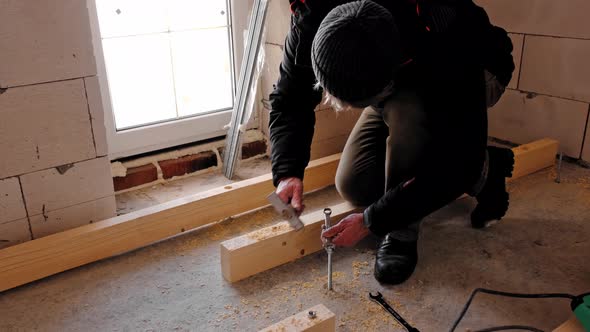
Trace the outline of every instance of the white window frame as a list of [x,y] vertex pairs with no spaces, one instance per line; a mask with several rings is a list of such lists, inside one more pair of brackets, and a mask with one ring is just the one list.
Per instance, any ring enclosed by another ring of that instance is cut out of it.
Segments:
[[[112,160],[144,153],[221,136],[227,134],[224,128],[230,121],[233,110],[229,110],[186,118],[119,131],[116,128],[106,72],[106,67],[100,34],[96,4],[96,0],[87,0],[97,71],[103,107],[108,148],[108,157]],[[249,11],[252,6],[253,0],[228,0],[228,11],[231,20],[228,28],[231,34],[231,41],[233,69],[233,81],[238,82],[235,73],[239,73],[243,51],[243,33],[247,28]],[[232,90],[235,96],[235,82]]]

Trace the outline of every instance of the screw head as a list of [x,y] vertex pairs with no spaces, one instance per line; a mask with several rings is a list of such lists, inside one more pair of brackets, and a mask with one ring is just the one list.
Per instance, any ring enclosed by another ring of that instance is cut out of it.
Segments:
[[317,317],[317,313],[314,311],[309,311],[308,313],[308,317],[311,319],[313,319]]

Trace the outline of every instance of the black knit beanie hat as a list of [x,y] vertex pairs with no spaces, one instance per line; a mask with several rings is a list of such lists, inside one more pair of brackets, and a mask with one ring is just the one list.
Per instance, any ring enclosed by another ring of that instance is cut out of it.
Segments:
[[398,67],[400,56],[398,31],[391,13],[383,7],[369,0],[363,0],[343,4],[333,9],[323,20],[314,39],[312,46],[312,66],[317,79],[322,87],[333,96],[347,103],[361,102],[380,94],[393,80],[394,71]]

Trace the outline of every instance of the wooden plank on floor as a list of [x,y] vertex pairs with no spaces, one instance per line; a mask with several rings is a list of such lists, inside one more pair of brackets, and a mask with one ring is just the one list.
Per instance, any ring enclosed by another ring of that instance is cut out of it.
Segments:
[[[335,314],[323,305],[320,304],[289,317],[260,331],[261,332],[328,332],[335,331]],[[309,315],[310,310],[315,313],[315,317],[310,319]]]
[[[233,215],[244,213],[267,205],[266,197],[274,188],[269,174],[230,185],[144,209],[24,243],[0,250],[0,292],[58,273],[96,261],[142,247],[178,234],[215,222]],[[558,142],[554,140],[546,139],[515,148],[516,160],[515,178],[554,165]],[[334,178],[340,155],[334,155],[311,162],[306,172],[305,186],[307,192],[334,184]],[[317,238],[317,233],[312,236]]]
[[[292,261],[323,249],[319,238],[321,226],[323,222],[323,211],[317,211],[301,218],[305,225],[303,230],[296,232],[285,221],[221,243],[221,257],[222,273],[225,279],[230,282],[235,282]],[[555,163],[555,157],[558,147],[558,142],[550,139],[545,139],[514,148],[515,158],[515,167],[512,178],[517,178],[551,166]],[[351,212],[355,209],[349,203],[343,203],[333,208],[333,224]]]
[[[136,249],[167,238],[223,219],[268,205],[266,197],[274,188],[270,174],[265,175],[151,207],[124,215],[108,219],[24,243],[0,250],[0,292],[61,272],[112,256]],[[340,156],[335,155],[312,161],[306,171],[304,184],[307,192],[335,184],[334,179]]]
[[512,180],[535,172],[552,166],[555,164],[556,157],[559,147],[559,141],[552,139],[546,138],[519,146],[512,149],[515,155],[515,165]]
[[[302,230],[296,231],[285,221],[226,241],[221,244],[221,257],[222,273],[225,279],[230,282],[235,282],[256,274],[316,252],[323,248],[320,237],[321,227],[324,223],[324,216],[323,209],[300,217],[305,226]],[[356,209],[349,203],[345,202],[332,207],[332,223],[336,223]]]

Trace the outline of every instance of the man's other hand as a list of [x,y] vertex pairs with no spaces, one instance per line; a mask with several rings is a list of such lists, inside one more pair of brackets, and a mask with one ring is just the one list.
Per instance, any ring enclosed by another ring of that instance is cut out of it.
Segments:
[[333,244],[340,247],[351,247],[355,245],[369,234],[370,230],[364,226],[362,213],[356,213],[348,216],[343,219],[337,224],[322,232],[322,238],[327,238],[331,239]]
[[305,207],[303,203],[303,183],[301,179],[294,177],[288,177],[290,178],[285,178],[280,181],[277,187],[276,193],[283,202],[287,204],[291,204],[299,216],[303,211]]

